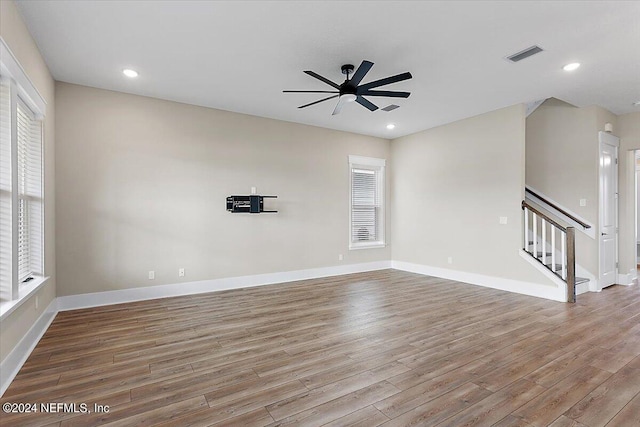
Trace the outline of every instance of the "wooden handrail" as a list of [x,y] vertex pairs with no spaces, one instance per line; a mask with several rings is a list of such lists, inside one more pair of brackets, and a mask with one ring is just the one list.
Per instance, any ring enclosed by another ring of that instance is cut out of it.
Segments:
[[527,202],[523,200],[521,206],[523,210],[526,206],[526,208],[534,212],[542,217],[548,222],[564,232],[566,232],[567,231],[567,227],[563,226],[556,222],[547,215],[542,212]]
[[525,188],[525,191],[552,207],[556,210],[580,225],[584,228],[587,229],[591,228],[591,226],[585,223],[556,205],[552,203],[548,200],[527,188]]

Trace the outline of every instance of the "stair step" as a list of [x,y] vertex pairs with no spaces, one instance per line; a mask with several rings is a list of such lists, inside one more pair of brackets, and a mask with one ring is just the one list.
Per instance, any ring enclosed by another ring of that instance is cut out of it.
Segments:
[[580,277],[576,277],[575,280],[575,284],[577,285],[582,283],[589,282],[589,280],[588,278]]
[[552,264],[550,262],[549,264],[545,264],[548,268],[555,272],[563,270],[562,269],[562,264],[555,264],[555,268],[552,268]]
[[[528,248],[527,252],[533,255],[533,249],[532,242],[529,242],[529,250]],[[542,258],[543,254],[542,251],[537,251],[537,258]],[[550,252],[545,254],[545,257],[551,257],[552,254]]]
[[[542,258],[543,256],[543,252],[539,251],[538,253],[537,251],[537,258]],[[545,252],[544,257],[551,257],[551,253],[546,253]]]
[[[537,255],[534,255],[533,251],[530,249],[525,251],[532,256],[537,258],[540,259],[543,257],[543,253],[540,251],[535,254]],[[547,253],[546,252],[545,257],[551,257],[551,253]]]

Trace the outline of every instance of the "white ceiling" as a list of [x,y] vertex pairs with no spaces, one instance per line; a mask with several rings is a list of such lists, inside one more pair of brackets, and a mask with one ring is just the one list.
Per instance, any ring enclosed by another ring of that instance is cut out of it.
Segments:
[[[640,101],[640,1],[601,1],[513,2],[501,1],[441,2],[393,1],[253,1],[50,1],[20,1],[16,2],[56,80],[283,120],[387,138],[393,138],[514,104],[553,96],[578,106],[600,105],[617,114],[640,110],[633,102]],[[313,94],[282,94],[283,89],[324,90],[332,89],[302,72],[310,69],[340,84],[344,80],[339,67],[347,62],[359,65],[364,58],[376,63],[362,83],[407,71],[413,73],[413,79],[378,89],[411,91],[409,99],[368,98],[382,108],[393,102],[402,107],[391,112],[369,111],[356,103],[345,106],[340,115],[331,116],[335,99],[302,110],[295,107],[322,98]],[[536,43],[546,51],[515,64],[503,59]],[[573,73],[562,72],[561,66],[576,61],[583,65]],[[127,79],[120,71],[130,67],[141,73],[137,79]],[[392,132],[386,129],[388,122],[398,125]]]

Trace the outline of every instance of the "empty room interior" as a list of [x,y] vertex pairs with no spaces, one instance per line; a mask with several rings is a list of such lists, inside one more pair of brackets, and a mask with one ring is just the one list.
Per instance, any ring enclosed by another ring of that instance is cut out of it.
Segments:
[[555,426],[640,426],[640,1],[194,1],[0,0],[0,426]]

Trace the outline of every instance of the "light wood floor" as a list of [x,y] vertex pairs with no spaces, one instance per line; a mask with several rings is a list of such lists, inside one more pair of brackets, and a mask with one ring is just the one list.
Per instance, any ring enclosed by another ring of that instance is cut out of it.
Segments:
[[109,425],[352,426],[440,425],[445,426],[640,426],[640,287],[615,286],[598,293],[580,295],[576,304],[565,304],[391,270],[59,313],[3,398],[2,402],[59,402],[110,405],[109,413],[1,414],[1,426],[46,425],[78,426]]

